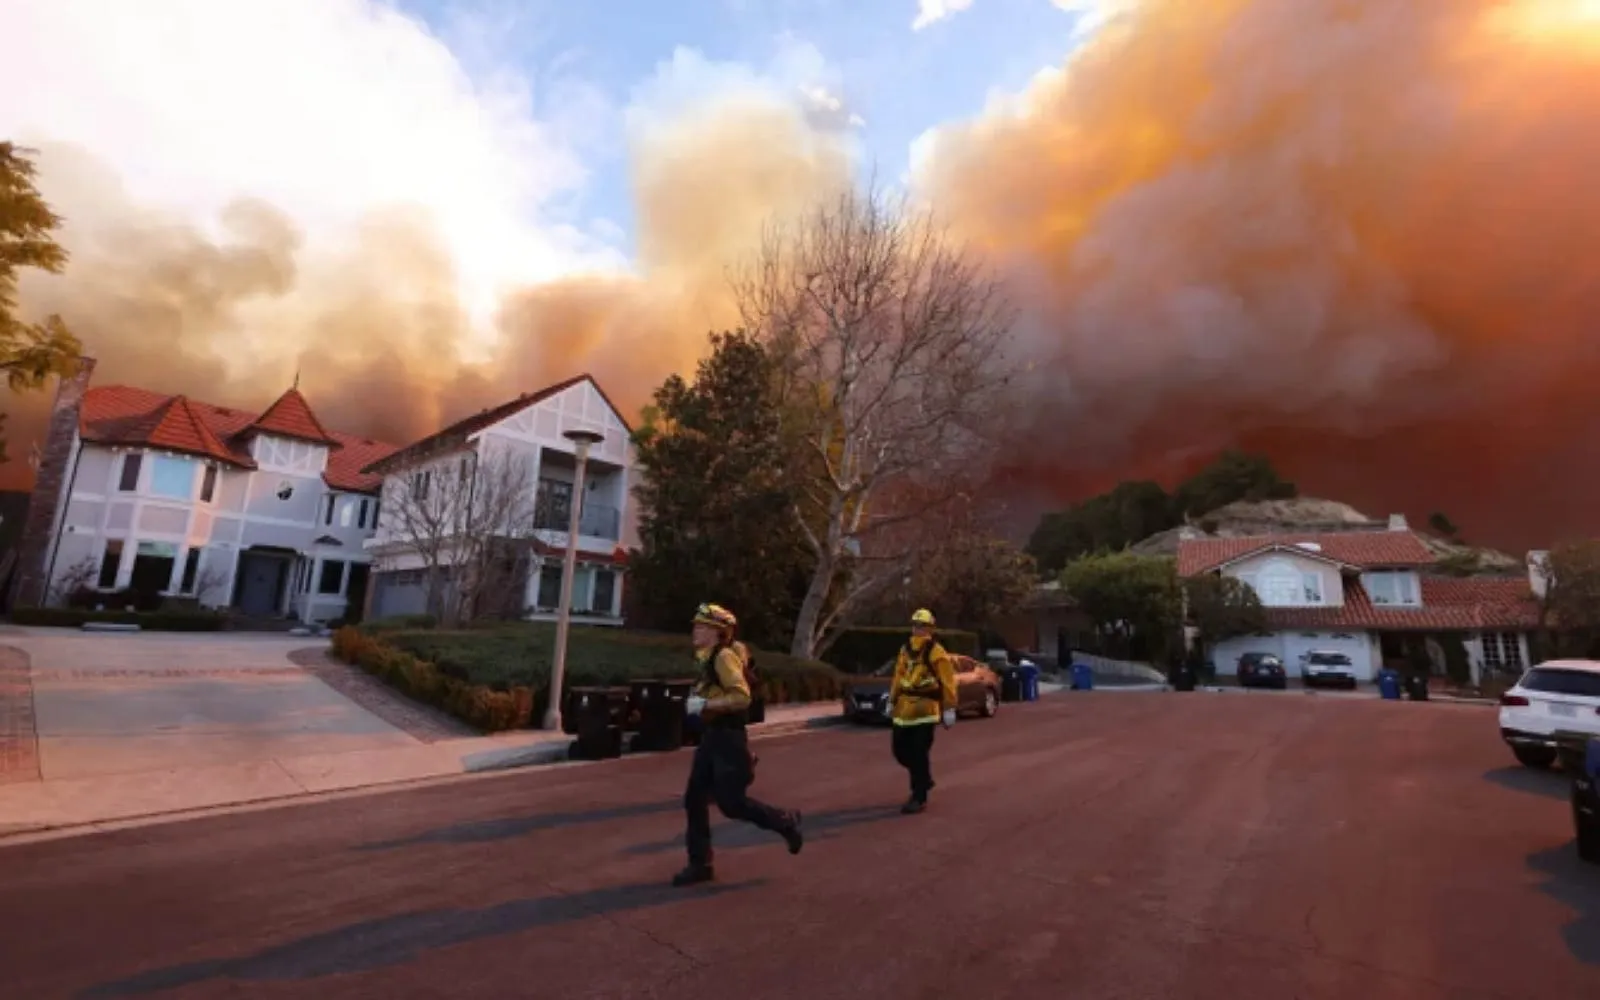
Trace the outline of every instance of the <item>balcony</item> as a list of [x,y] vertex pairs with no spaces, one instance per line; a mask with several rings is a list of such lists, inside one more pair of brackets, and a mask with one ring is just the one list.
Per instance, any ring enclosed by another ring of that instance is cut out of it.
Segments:
[[[614,541],[620,540],[620,512],[617,508],[596,503],[589,503],[584,506],[579,519],[579,535]],[[534,518],[534,530],[545,531],[565,532],[569,529],[570,506],[559,504],[541,505]]]

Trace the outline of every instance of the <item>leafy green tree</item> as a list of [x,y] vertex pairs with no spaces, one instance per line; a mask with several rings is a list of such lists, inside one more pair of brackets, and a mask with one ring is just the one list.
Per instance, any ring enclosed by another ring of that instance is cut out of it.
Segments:
[[1236,578],[1214,573],[1209,573],[1189,578],[1183,583],[1190,622],[1195,626],[1203,643],[1210,645],[1232,638],[1257,634],[1266,630],[1268,625],[1265,610],[1254,590]]
[[[18,304],[18,271],[23,268],[34,268],[58,274],[66,264],[67,254],[52,235],[62,220],[51,210],[34,183],[36,167],[28,151],[9,142],[0,142],[0,365],[7,387],[14,392],[38,389],[52,376],[75,373],[82,346],[58,316],[52,315],[37,323],[24,323],[15,314]],[[5,460],[4,438],[0,436],[0,462]],[[3,431],[4,414],[0,414],[0,431]]]
[[1299,494],[1295,484],[1281,478],[1266,456],[1230,449],[1223,452],[1210,464],[1178,487],[1173,496],[1174,513],[1180,520],[1182,516],[1199,517],[1234,502],[1293,498]]
[[1600,541],[1587,540],[1563,545],[1550,551],[1545,567],[1547,585],[1541,611],[1545,626],[1557,632],[1556,647],[1561,655],[1588,657],[1600,654]]
[[935,548],[912,571],[907,588],[892,608],[878,608],[875,618],[897,624],[905,622],[910,612],[919,606],[933,609],[944,627],[976,630],[990,625],[994,619],[1020,608],[1032,594],[1038,580],[1034,559],[1006,540],[978,531],[959,533]]
[[1075,507],[1045,516],[1029,540],[1027,551],[1045,572],[1058,572],[1071,560],[1091,553],[1119,550],[1176,525],[1171,509],[1171,499],[1158,483],[1147,481],[1130,481],[1119,484],[1109,492],[1095,496]]
[[1162,662],[1171,649],[1174,634],[1181,622],[1182,599],[1173,558],[1141,556],[1125,551],[1083,556],[1066,565],[1059,578],[1065,592],[1093,623],[1111,655]]
[[792,479],[780,438],[781,419],[769,390],[774,370],[765,348],[742,332],[712,334],[710,354],[700,362],[692,385],[676,374],[658,388],[633,441],[644,481],[634,489],[640,504],[641,549],[629,565],[646,618],[667,627],[686,623],[700,601],[724,603],[740,615],[742,635],[761,645],[787,643],[815,560],[793,515]]

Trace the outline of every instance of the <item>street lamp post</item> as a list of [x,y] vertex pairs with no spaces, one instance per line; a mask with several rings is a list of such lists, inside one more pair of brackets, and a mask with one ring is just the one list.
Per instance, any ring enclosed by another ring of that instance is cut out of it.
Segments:
[[548,704],[544,719],[544,729],[559,732],[562,727],[561,702],[570,622],[572,593],[577,557],[577,541],[579,532],[588,450],[603,439],[602,435],[588,430],[569,430],[563,435],[575,444],[576,464],[573,498],[570,502],[569,522],[557,618],[557,627]]

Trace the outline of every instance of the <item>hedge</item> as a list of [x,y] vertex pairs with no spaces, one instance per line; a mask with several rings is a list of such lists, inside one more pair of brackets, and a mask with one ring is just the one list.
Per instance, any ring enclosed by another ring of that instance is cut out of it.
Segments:
[[[544,623],[497,623],[458,630],[394,629],[368,624],[339,630],[334,637],[335,655],[372,673],[420,701],[435,704],[472,725],[490,731],[524,725],[545,712],[554,642],[554,626]],[[692,679],[697,673],[688,636],[575,625],[570,631],[564,687],[622,685],[636,679]],[[841,696],[844,678],[829,665],[757,649],[755,659],[760,694],[768,704],[830,700]],[[454,687],[483,692],[481,708],[473,709],[466,695],[456,693],[454,705],[443,703]],[[526,692],[509,722],[502,718],[511,708],[493,698]]]
[[[894,659],[898,651],[910,639],[911,629],[906,626],[888,626],[884,627],[859,627],[843,630],[823,656],[824,660],[845,673],[854,674],[870,673]],[[937,639],[950,652],[975,658],[979,657],[978,634],[968,631],[947,629],[935,631]]]
[[9,620],[18,625],[57,627],[79,627],[88,623],[110,623],[140,626],[141,630],[186,632],[219,631],[226,627],[227,617],[221,614],[203,611],[167,611],[145,612],[118,610],[92,610],[76,608],[38,607],[19,607],[12,610]]

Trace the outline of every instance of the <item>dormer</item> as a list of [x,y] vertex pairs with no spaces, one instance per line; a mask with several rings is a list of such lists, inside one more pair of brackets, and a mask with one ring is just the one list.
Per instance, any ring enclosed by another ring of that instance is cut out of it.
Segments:
[[330,450],[341,445],[324,428],[297,387],[292,387],[267,408],[260,416],[237,434],[234,440],[248,447],[250,455],[263,471],[286,473],[313,477],[322,475],[326,469]]

